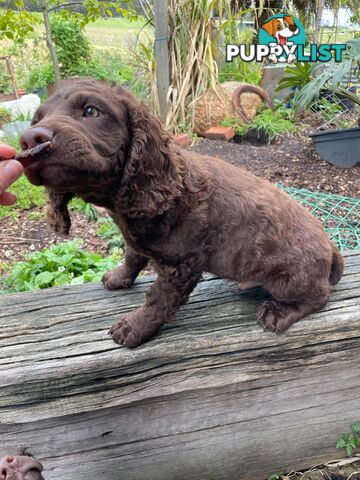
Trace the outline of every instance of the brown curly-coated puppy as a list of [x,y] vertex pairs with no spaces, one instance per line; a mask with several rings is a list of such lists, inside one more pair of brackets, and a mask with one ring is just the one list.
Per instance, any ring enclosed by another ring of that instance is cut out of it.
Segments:
[[329,241],[319,221],[285,193],[266,181],[218,159],[180,150],[174,145],[158,119],[123,89],[100,86],[93,81],[83,81],[57,94],[39,108],[29,129],[23,135],[21,142],[24,151],[44,143],[46,148],[27,162],[26,174],[31,182],[48,188],[51,202],[50,221],[58,232],[69,232],[70,220],[66,205],[74,195],[106,208],[122,232],[127,244],[125,260],[122,265],[104,275],[103,282],[106,288],[114,290],[131,286],[142,269],[152,260],[158,275],[147,294],[145,304],[117,321],[110,331],[114,341],[128,347],[137,347],[156,333],[188,298],[204,271],[241,282],[242,288],[260,285],[273,297],[259,308],[257,320],[260,325],[273,331],[282,332],[299,319],[325,305],[332,287],[341,279],[344,261],[335,246]]

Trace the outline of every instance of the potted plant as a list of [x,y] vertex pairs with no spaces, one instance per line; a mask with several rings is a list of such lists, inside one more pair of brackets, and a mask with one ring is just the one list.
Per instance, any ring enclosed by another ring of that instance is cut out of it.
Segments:
[[[319,67],[320,71],[315,67],[307,67],[303,72],[302,80],[306,79],[306,75],[310,75],[310,80],[303,85],[298,85],[299,81],[299,75],[290,74],[279,83],[279,89],[293,84],[294,90],[292,97],[292,103],[296,108],[301,109],[316,105],[326,92],[338,98],[344,104],[345,101],[360,106],[360,97],[356,92],[356,88],[345,88],[343,85],[345,81],[354,67],[358,82],[360,82],[360,38],[356,38],[348,42],[348,46],[343,63],[331,63],[328,68]],[[345,128],[311,134],[312,139],[316,150],[321,158],[338,167],[342,167],[346,168],[354,166],[359,162],[360,140],[360,127]]]

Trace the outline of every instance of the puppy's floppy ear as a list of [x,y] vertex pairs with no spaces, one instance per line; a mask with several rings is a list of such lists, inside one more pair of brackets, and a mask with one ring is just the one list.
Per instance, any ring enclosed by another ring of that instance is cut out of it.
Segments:
[[120,192],[122,206],[127,215],[134,217],[152,217],[160,215],[172,207],[175,198],[181,194],[183,168],[176,149],[171,146],[170,137],[163,127],[160,120],[150,112],[147,107],[128,97],[123,97],[122,102],[126,107],[127,111],[130,143],[122,180]]
[[274,35],[276,31],[276,20],[274,19],[272,19],[267,22],[263,24],[261,28],[263,28],[270,36],[274,36]]
[[59,193],[48,190],[49,203],[47,215],[48,222],[52,229],[57,233],[63,235],[68,235],[70,230],[71,225],[71,221],[68,209],[68,204],[70,200],[75,196],[71,193]]
[[286,21],[290,24],[288,25],[295,25],[294,17],[290,15],[286,16],[283,17],[285,21]]

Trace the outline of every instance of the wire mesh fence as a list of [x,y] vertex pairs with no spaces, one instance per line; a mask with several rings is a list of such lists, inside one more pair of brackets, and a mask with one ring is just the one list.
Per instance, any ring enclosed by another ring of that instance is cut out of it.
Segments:
[[297,200],[315,216],[320,219],[327,233],[333,242],[338,246],[341,251],[348,249],[353,250],[360,250],[360,199],[353,198],[319,192],[315,192],[305,189],[300,189],[278,185],[292,197]]
[[[313,118],[313,123],[317,125],[317,130],[322,131],[343,128],[351,128],[356,126],[359,115],[358,109],[353,102],[335,93],[328,92],[321,97],[320,99],[314,100],[309,110]],[[353,93],[356,91],[354,87]]]

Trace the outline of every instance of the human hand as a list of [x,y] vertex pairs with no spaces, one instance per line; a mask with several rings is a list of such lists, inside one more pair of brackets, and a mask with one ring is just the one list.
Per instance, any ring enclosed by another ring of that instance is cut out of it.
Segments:
[[16,196],[11,193],[5,190],[20,177],[23,172],[23,167],[20,162],[12,159],[16,154],[16,150],[12,147],[5,144],[0,143],[0,205],[4,205],[6,206],[13,205],[16,201]]

